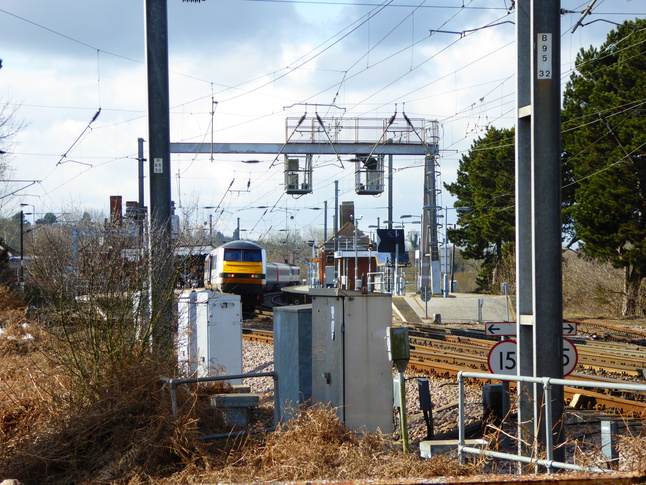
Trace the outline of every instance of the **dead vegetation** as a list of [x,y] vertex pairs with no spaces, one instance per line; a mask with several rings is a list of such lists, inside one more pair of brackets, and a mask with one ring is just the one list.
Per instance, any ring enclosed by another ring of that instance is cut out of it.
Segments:
[[[46,312],[39,312],[39,323],[30,319],[22,300],[5,288],[0,288],[2,295],[0,357],[0,479],[13,478],[25,484],[109,483],[184,483],[351,479],[370,477],[395,478],[470,474],[477,465],[461,465],[453,459],[443,458],[423,460],[416,454],[405,454],[393,448],[390,437],[377,434],[359,435],[343,427],[334,410],[322,407],[305,408],[295,419],[272,433],[254,433],[242,437],[204,441],[199,436],[227,433],[232,430],[219,411],[210,405],[209,395],[227,391],[225,384],[178,387],[178,414],[173,416],[169,392],[159,381],[159,376],[174,376],[173,369],[134,346],[130,339],[119,355],[103,356],[100,351],[110,352],[114,345],[106,321],[85,317],[78,311],[48,320]],[[116,325],[113,332],[122,333],[124,328]],[[268,409],[260,418],[272,415]]]
[[[357,480],[366,478],[397,479],[469,475],[491,469],[491,463],[473,462],[463,465],[450,455],[422,460],[417,453],[404,454],[393,445],[391,436],[376,434],[359,435],[344,428],[332,409],[316,406],[301,410],[297,418],[271,433],[256,433],[235,438],[204,441],[199,436],[231,431],[221,414],[209,405],[208,395],[224,389],[216,386],[183,387],[178,395],[179,413],[173,416],[168,392],[158,381],[159,376],[173,377],[173,371],[134,342],[135,322],[126,318],[101,318],[87,305],[74,309],[40,311],[37,320],[21,299],[5,287],[0,287],[0,434],[0,479],[15,478],[25,484],[112,483],[116,484],[235,483],[289,481]],[[614,293],[621,278],[612,268],[586,268],[584,262],[574,261],[564,270],[566,311],[588,315],[611,315],[616,311]],[[630,470],[641,472],[646,469],[643,436],[629,436],[621,440],[622,456]],[[580,460],[590,455],[589,448],[581,447]],[[113,312],[122,317],[127,314],[119,307]],[[118,321],[126,326],[113,326]]]
[[[251,481],[357,479],[368,477],[396,478],[469,474],[476,469],[475,465],[461,465],[453,459],[422,460],[415,454],[403,454],[391,448],[388,438],[379,434],[357,435],[342,426],[335,411],[324,407],[312,407],[301,411],[297,419],[269,434],[259,433],[237,438],[203,441],[199,436],[231,431],[222,417],[207,401],[210,394],[223,391],[222,385],[180,388],[178,416],[172,416],[168,392],[158,383],[164,369],[152,363],[132,368],[111,382],[96,400],[81,399],[71,377],[47,355],[59,342],[33,322],[28,327],[34,338],[24,339],[22,325],[10,327],[17,331],[10,340],[3,339],[0,349],[0,392],[3,397],[0,407],[0,478],[15,478],[26,484],[101,483],[243,483]],[[19,347],[10,342],[22,342]]]

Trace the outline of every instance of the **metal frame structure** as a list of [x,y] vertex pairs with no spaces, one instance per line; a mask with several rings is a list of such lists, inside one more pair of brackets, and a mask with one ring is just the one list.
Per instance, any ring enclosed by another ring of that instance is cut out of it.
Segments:
[[[555,460],[554,439],[554,423],[561,418],[561,415],[552,413],[553,394],[562,394],[564,386],[622,390],[646,393],[646,385],[615,382],[611,383],[602,381],[584,381],[546,377],[510,376],[511,375],[470,372],[459,372],[457,377],[459,393],[458,426],[458,455],[469,453],[516,461],[532,465],[539,465],[545,467],[550,474],[553,468],[557,468],[580,471],[591,473],[612,472],[616,470],[575,465]],[[517,455],[470,447],[465,446],[466,437],[465,428],[465,380],[469,378],[518,382],[542,385],[542,401],[536,404],[543,408],[545,458],[541,459],[531,456]],[[557,385],[557,389],[552,388]]]

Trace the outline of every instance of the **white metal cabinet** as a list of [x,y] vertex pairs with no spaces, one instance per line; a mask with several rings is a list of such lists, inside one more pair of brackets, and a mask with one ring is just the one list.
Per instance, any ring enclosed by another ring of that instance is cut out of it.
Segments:
[[238,295],[218,293],[210,290],[197,290],[180,296],[178,307],[178,362],[181,374],[193,377],[201,377],[228,374],[242,374],[242,306]]

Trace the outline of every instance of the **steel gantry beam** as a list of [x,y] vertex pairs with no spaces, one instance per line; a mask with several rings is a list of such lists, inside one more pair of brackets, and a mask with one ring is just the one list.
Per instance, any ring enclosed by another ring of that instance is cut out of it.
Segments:
[[300,154],[325,155],[351,155],[371,153],[377,155],[422,156],[439,154],[439,148],[437,144],[408,143],[404,144],[380,144],[376,146],[372,143],[307,143],[292,142],[288,143],[174,143],[170,143],[170,152],[177,154],[183,153],[190,154],[200,153],[205,154],[217,153],[222,154],[285,154],[296,155]]

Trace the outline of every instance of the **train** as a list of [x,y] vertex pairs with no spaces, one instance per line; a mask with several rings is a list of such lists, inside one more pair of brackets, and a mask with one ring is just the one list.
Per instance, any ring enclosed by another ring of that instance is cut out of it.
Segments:
[[283,263],[267,262],[266,265],[266,291],[275,291],[288,286],[292,286],[300,284],[300,267],[295,265]]
[[225,293],[240,294],[243,306],[249,307],[262,302],[262,298],[265,293],[271,291],[276,291],[283,287],[299,284],[300,280],[300,267],[291,264],[267,262],[266,250],[257,244],[249,241],[233,241],[224,244],[213,250],[205,256],[204,269],[204,285],[208,288]]

